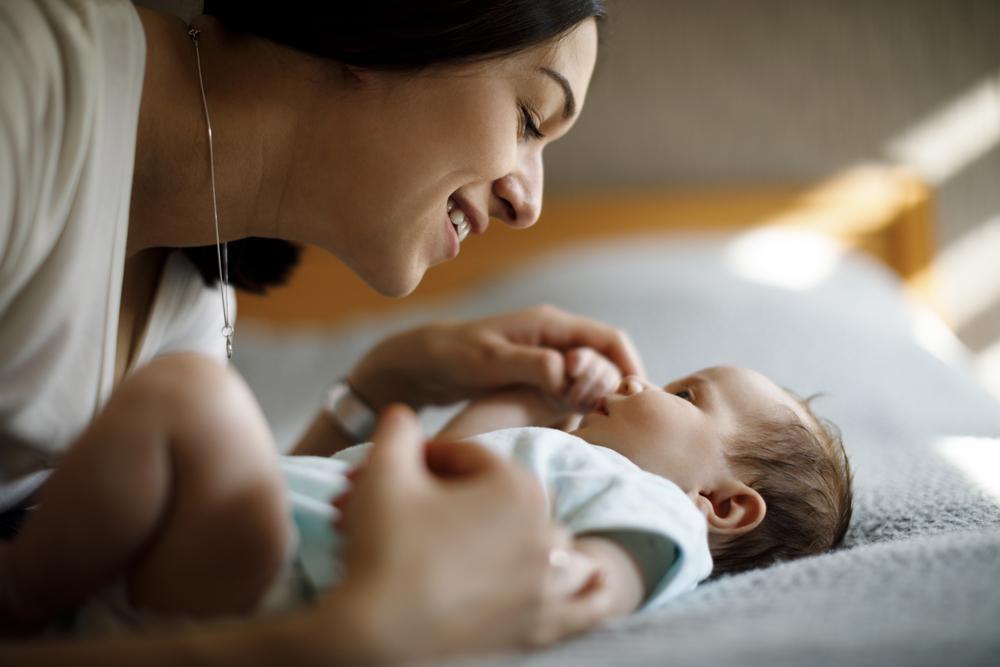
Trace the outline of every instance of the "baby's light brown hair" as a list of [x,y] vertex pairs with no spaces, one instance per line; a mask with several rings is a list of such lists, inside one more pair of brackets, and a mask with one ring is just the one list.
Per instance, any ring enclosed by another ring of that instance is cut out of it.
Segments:
[[761,567],[777,562],[821,553],[841,544],[851,520],[853,476],[839,430],[834,424],[813,414],[809,400],[796,398],[809,419],[805,423],[790,411],[781,419],[759,420],[726,445],[726,459],[738,477],[761,495],[767,505],[764,519],[756,528],[742,535],[724,539],[713,545],[714,576]]

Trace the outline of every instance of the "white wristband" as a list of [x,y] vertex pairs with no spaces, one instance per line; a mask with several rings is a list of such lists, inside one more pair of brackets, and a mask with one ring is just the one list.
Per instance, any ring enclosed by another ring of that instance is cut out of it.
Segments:
[[375,428],[377,416],[370,406],[361,399],[346,380],[341,380],[330,388],[324,400],[322,408],[340,430],[350,437],[356,443],[366,442],[370,440]]

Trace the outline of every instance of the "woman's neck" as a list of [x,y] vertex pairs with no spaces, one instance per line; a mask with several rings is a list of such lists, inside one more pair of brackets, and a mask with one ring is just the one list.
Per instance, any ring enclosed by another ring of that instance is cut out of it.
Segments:
[[[178,247],[215,244],[206,123],[199,84],[195,48],[182,21],[150,10],[138,9],[146,35],[147,54],[136,150],[127,250],[129,256],[151,247]],[[282,82],[295,81],[295,66],[308,66],[308,59],[277,64],[272,50],[276,47],[258,39],[229,35],[216,21],[201,16],[195,24],[201,31],[199,45],[204,83],[212,122],[220,232],[223,242],[251,236],[277,236],[278,211],[291,154],[290,139],[295,120],[294,106],[283,100]]]

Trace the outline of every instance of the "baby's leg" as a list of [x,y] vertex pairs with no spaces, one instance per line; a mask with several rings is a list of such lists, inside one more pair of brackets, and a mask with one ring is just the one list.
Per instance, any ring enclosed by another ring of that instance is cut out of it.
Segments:
[[27,520],[19,537],[0,552],[1,570],[22,621],[38,623],[79,602],[118,576],[125,575],[134,605],[155,610],[207,616],[250,610],[280,568],[288,540],[288,515],[269,430],[252,395],[237,375],[217,362],[188,353],[155,360],[123,383],[98,417],[71,448],[41,492],[39,509]]

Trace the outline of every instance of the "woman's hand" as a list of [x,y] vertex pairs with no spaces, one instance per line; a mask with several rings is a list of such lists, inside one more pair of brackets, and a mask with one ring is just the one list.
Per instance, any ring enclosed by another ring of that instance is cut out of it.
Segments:
[[534,386],[556,400],[563,399],[567,381],[564,353],[579,347],[591,348],[611,361],[622,375],[633,374],[644,375],[641,361],[629,337],[622,330],[549,306],[543,305],[479,320],[433,323],[397,334],[381,342],[365,356],[350,375],[351,385],[377,410],[392,402],[403,402],[417,409],[429,404],[446,404],[473,397],[495,389],[519,384]]
[[[549,556],[565,554],[571,547],[567,532],[552,525],[541,488],[527,472],[470,443],[434,442],[425,444],[414,414],[396,405],[385,411],[376,432],[371,454],[347,501],[338,503],[344,513],[339,525],[349,537],[345,558],[346,580],[328,599],[328,623],[347,606],[363,618],[356,642],[384,652],[366,657],[378,662],[394,662],[543,644],[588,629],[608,614],[610,599],[592,565]],[[353,602],[345,606],[344,595]]]

